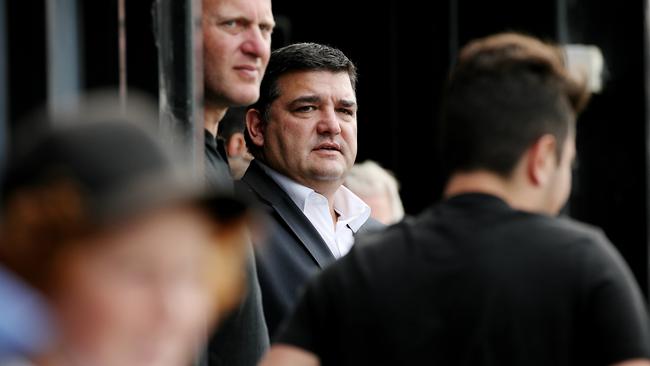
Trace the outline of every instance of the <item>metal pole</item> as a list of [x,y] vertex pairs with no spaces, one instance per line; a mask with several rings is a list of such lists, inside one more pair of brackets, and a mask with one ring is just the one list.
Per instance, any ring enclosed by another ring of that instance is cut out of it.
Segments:
[[569,30],[567,2],[566,0],[556,0],[556,38],[558,43],[563,44],[567,44],[570,42],[569,37]]
[[399,163],[401,159],[400,133],[402,128],[399,110],[399,70],[400,72],[398,56],[400,54],[398,34],[399,28],[399,4],[396,4],[396,1],[389,1],[389,26],[390,30],[389,35],[389,66],[388,75],[390,88],[389,92],[391,104],[390,113],[390,132],[391,139],[390,143],[391,155],[391,164],[394,171],[400,166]]
[[7,49],[6,38],[8,27],[6,21],[5,10],[6,12],[6,4],[5,0],[0,0],[0,174],[4,173],[4,169],[6,160],[6,153],[7,149],[6,144],[7,140],[6,135],[8,130],[7,125],[7,119],[9,115],[8,110],[8,100],[7,102],[9,84],[7,72]]
[[458,4],[459,0],[450,0],[449,3],[449,59],[450,63],[449,68],[451,70],[455,64],[458,51],[459,47],[459,25]]
[[[644,82],[645,96],[645,130],[646,134],[645,138],[646,164],[646,181],[650,183],[650,8],[648,5],[648,0],[643,1],[644,17],[643,52],[644,59],[643,66],[645,70],[645,78]],[[645,290],[648,295],[646,300],[650,299],[650,242],[647,241],[650,236],[650,220],[647,219],[650,215],[650,189],[646,183],[646,201],[645,207],[646,211],[646,258],[645,262],[647,275],[646,280],[647,285]]]
[[173,146],[182,150],[187,160],[192,166],[196,178],[203,178],[204,160],[203,79],[202,35],[201,20],[201,0],[156,0],[154,8],[154,19],[159,65],[159,90],[160,126],[164,139]]
[[47,94],[49,111],[54,114],[76,108],[78,104],[79,95],[81,87],[81,67],[79,55],[81,45],[79,41],[77,0],[46,0],[46,11],[47,25],[46,29],[47,49],[47,75],[48,85]]
[[118,53],[119,75],[119,95],[120,105],[122,113],[125,113],[127,102],[127,70],[126,55],[127,51],[126,44],[126,13],[124,0],[118,0]]

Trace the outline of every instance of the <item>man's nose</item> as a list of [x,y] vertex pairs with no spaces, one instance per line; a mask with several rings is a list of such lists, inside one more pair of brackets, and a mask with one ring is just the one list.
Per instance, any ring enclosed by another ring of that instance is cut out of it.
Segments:
[[334,108],[327,108],[323,110],[320,116],[320,119],[318,123],[318,134],[326,134],[337,135],[341,133],[341,128],[339,119]]
[[242,45],[242,51],[247,54],[256,58],[262,56],[264,52],[268,52],[269,48],[268,40],[264,36],[258,26],[251,26],[247,31],[245,35],[246,39]]

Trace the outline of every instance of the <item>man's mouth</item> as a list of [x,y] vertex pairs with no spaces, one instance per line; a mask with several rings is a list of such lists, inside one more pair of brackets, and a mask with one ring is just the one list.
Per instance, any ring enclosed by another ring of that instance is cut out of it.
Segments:
[[333,142],[326,142],[318,145],[313,149],[316,150],[336,151],[340,152],[342,147],[338,144]]
[[257,78],[258,74],[258,68],[252,65],[240,65],[233,68],[243,76],[249,78]]

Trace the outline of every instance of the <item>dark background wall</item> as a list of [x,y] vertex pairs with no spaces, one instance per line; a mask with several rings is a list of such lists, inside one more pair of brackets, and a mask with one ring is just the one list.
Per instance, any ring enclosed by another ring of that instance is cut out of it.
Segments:
[[602,227],[627,260],[645,292],[648,288],[647,185],[647,126],[645,77],[647,65],[643,55],[646,50],[644,19],[645,5],[644,1],[560,0],[556,1],[456,0],[426,3],[427,11],[422,3],[394,0],[383,6],[370,7],[334,1],[315,12],[308,11],[310,5],[297,1],[275,2],[273,11],[292,20],[291,40],[324,42],[341,48],[358,63],[361,74],[359,88],[359,160],[374,159],[395,172],[402,184],[402,197],[408,213],[415,214],[440,197],[443,180],[435,153],[435,125],[443,83],[456,50],[471,39],[501,31],[520,31],[549,40],[598,45],[602,50],[606,59],[607,76],[604,92],[595,96],[579,122],[577,143],[579,164],[575,174],[574,190],[568,210],[573,217]]
[[[580,121],[578,129],[578,166],[568,212],[576,218],[600,226],[621,251],[646,293],[648,286],[648,213],[647,181],[648,153],[646,71],[645,1],[563,0],[508,1],[448,0],[427,3],[391,0],[386,2],[356,2],[335,0],[317,3],[294,0],[276,0],[273,5],[279,28],[274,35],[274,48],[290,42],[307,41],[321,42],[340,48],[358,64],[360,74],[359,93],[359,161],[372,158],[393,171],[401,182],[403,199],[408,213],[416,214],[440,197],[443,181],[436,155],[435,124],[447,71],[456,51],[470,39],[499,31],[517,30],[552,40],[598,45],[606,56],[607,78],[604,92],[595,96]],[[6,1],[9,50],[9,116],[13,124],[30,109],[46,101],[45,5],[43,1]],[[80,1],[79,18],[82,31],[82,82],[85,89],[117,85],[117,1]],[[129,86],[157,96],[157,58],[151,28],[151,1],[127,1],[128,64]]]
[[603,227],[608,236],[617,246],[633,269],[644,290],[648,290],[648,202],[647,198],[648,144],[647,86],[645,82],[648,66],[644,56],[648,49],[644,21],[645,7],[642,1],[611,2],[599,0],[593,1],[572,1],[567,14],[570,20],[569,37],[572,42],[595,44],[602,49],[606,59],[607,75],[604,92],[594,97],[579,123],[577,145],[579,156],[576,188],[571,200],[571,213],[575,218]]

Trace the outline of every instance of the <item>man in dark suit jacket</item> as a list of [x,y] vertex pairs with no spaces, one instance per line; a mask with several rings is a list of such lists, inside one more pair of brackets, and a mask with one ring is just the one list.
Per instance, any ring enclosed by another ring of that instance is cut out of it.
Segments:
[[371,228],[378,228],[382,225],[370,218],[370,208],[363,201],[342,185],[346,175],[354,163],[357,151],[356,98],[355,90],[356,73],[354,64],[339,50],[318,44],[302,43],[284,47],[273,52],[260,88],[260,99],[247,112],[247,144],[255,159],[242,179],[244,187],[265,206],[271,219],[269,241],[257,247],[258,271],[267,325],[271,335],[282,320],[292,309],[300,288],[310,276],[347,253],[353,244],[355,234]]

